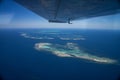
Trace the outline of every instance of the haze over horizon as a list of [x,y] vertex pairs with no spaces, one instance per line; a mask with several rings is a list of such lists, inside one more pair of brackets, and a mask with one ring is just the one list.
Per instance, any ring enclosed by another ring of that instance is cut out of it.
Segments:
[[60,24],[61,23],[49,23],[48,21],[25,8],[16,3],[12,0],[3,0],[1,4],[0,5],[0,28],[70,28],[74,29],[78,28],[81,29],[106,29],[119,30],[120,28],[120,12],[119,14],[115,14],[111,15],[98,17],[82,20],[72,21],[73,24],[69,25],[71,24],[64,23]]

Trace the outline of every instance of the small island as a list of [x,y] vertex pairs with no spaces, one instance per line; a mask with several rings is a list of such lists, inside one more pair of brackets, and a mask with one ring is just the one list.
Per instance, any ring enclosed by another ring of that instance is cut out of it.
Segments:
[[90,54],[89,53],[84,51],[80,49],[79,48],[76,44],[72,43],[68,43],[65,45],[56,44],[48,43],[36,43],[35,45],[35,49],[41,51],[39,50],[49,51],[56,55],[60,57],[73,57],[87,60],[100,63],[111,64],[117,63],[117,61],[116,60],[104,57],[101,57]]

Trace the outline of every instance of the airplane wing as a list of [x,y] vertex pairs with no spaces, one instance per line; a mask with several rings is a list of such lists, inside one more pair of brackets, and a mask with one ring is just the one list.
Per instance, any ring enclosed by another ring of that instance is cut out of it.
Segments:
[[15,0],[16,2],[32,11],[37,14],[46,19],[50,22],[63,23],[70,23],[71,20],[75,20],[84,19],[95,17],[109,15],[113,14],[118,13],[120,12],[120,0]]

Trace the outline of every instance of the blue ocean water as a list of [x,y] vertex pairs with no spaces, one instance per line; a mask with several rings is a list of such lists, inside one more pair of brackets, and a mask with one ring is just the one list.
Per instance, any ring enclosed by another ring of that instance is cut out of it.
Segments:
[[[1,29],[0,32],[0,75],[3,79],[4,80],[119,80],[120,76],[120,31],[118,30],[76,30],[58,29]],[[49,52],[43,51],[38,51],[34,49],[34,44],[40,42],[47,42],[51,43],[64,44],[67,42],[73,42],[79,44],[80,47],[88,51],[92,54],[97,55],[108,57],[113,59],[118,60],[119,64],[102,64],[75,58],[62,58],[54,55]],[[86,38],[87,39],[82,41],[76,40],[78,41],[72,40],[67,41],[57,39],[53,40],[47,40],[45,39],[41,40],[25,38],[21,36],[20,37],[20,32],[24,32],[28,33],[33,32],[40,32],[41,30],[44,31],[59,31],[64,32],[62,33],[68,32],[72,34],[75,32],[79,32],[80,34]]]

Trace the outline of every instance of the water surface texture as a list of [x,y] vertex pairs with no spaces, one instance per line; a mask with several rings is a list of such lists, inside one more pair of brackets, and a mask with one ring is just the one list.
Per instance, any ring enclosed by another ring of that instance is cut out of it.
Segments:
[[120,38],[120,31],[114,30],[78,30],[58,29],[1,29],[0,32],[0,77],[4,80],[118,80],[120,76],[120,46],[120,42],[119,44]]

